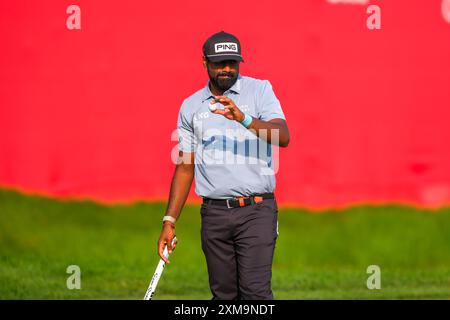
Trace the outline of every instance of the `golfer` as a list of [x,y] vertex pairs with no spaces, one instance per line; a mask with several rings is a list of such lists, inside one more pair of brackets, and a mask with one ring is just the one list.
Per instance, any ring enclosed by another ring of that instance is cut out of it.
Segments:
[[278,207],[274,196],[276,167],[273,162],[272,145],[288,146],[290,138],[283,111],[269,81],[239,75],[239,65],[243,61],[240,42],[235,36],[222,31],[209,37],[203,45],[203,64],[209,77],[207,85],[186,99],[181,106],[178,119],[179,157],[171,184],[168,204],[163,221],[162,231],[158,243],[158,254],[165,262],[170,263],[163,255],[163,249],[166,244],[170,254],[177,244],[172,245],[172,240],[175,235],[175,227],[195,176],[195,191],[202,198],[201,211],[201,239],[208,270],[210,289],[215,300],[236,300],[273,299],[271,285],[273,256],[278,232]]

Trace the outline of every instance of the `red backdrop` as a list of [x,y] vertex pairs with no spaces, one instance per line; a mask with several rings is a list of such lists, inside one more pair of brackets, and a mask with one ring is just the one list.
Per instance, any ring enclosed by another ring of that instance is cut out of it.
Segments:
[[[218,6],[212,1],[108,1],[104,0],[44,1],[0,1],[0,185],[64,197],[87,197],[109,202],[143,199],[166,199],[174,166],[170,156],[175,143],[171,138],[180,104],[184,98],[205,85],[207,76],[201,64],[201,45],[210,34],[222,30],[236,34],[242,42],[245,62],[241,67],[241,74],[270,80],[286,114],[291,132],[291,144],[281,152],[280,169],[277,179],[277,192],[280,203],[317,208],[343,206],[363,202],[377,203],[391,201],[433,207],[450,203],[450,23],[445,22],[441,0],[403,1],[369,1],[381,7],[381,30],[370,30],[366,27],[367,5],[331,4],[324,0],[293,1],[228,1]],[[81,7],[81,30],[68,30],[66,9],[72,3]]]

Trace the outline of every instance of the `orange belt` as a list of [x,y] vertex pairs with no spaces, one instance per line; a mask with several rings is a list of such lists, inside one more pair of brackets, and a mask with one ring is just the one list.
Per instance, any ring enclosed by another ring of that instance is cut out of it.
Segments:
[[259,203],[266,199],[274,199],[274,193],[266,193],[264,194],[260,194],[248,196],[237,197],[226,199],[219,199],[203,198],[203,203],[208,204],[224,206],[231,208],[243,207],[245,206]]

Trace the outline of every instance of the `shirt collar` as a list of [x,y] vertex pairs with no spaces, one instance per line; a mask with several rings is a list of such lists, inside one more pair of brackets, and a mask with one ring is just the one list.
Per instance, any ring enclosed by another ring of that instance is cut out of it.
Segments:
[[[242,77],[239,73],[237,80],[233,86],[231,88],[224,92],[224,94],[228,92],[233,92],[237,94],[240,94],[242,85]],[[209,87],[210,81],[208,81],[208,82],[204,88],[203,91],[203,97],[202,102],[203,102],[208,99],[213,97],[213,95]]]

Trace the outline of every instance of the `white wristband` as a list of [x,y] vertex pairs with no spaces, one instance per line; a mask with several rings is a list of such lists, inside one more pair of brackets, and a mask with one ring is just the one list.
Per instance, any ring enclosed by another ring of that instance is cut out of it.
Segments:
[[163,222],[168,221],[172,222],[174,224],[176,223],[176,219],[174,217],[167,215],[166,214],[163,218]]

